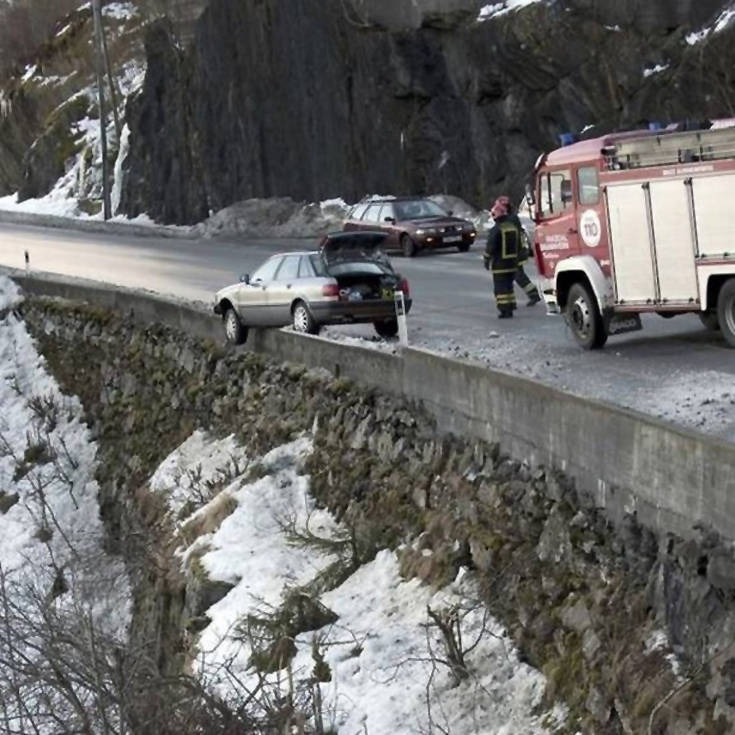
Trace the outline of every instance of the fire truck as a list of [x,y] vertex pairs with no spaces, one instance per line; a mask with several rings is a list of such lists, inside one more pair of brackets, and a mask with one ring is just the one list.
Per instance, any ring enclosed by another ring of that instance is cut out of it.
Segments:
[[665,318],[691,312],[698,314],[706,328],[721,331],[728,345],[735,348],[735,127],[712,127],[708,129],[682,131],[675,129],[624,132],[572,143],[539,158],[534,170],[534,182],[528,192],[535,222],[534,254],[548,313],[563,313],[577,342],[585,349],[602,348],[609,336],[641,329],[641,313],[654,312]]

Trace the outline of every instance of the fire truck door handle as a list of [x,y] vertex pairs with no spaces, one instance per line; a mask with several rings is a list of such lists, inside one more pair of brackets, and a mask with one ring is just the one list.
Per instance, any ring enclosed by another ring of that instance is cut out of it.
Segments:
[[568,234],[578,234],[578,230],[574,228],[569,228],[568,230]]

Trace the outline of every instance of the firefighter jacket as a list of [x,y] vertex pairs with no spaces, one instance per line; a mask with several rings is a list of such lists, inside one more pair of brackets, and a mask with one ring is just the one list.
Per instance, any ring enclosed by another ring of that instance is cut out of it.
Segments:
[[521,234],[522,230],[511,215],[496,219],[494,227],[489,231],[487,239],[486,250],[484,257],[489,262],[490,268],[494,274],[512,273],[516,271],[522,251],[522,239]]

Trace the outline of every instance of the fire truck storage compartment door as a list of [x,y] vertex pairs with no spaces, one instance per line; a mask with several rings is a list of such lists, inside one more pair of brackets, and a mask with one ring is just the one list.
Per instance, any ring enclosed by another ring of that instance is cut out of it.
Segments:
[[690,303],[698,298],[698,286],[696,274],[687,188],[683,180],[650,182],[650,191],[660,295],[661,302]]
[[695,213],[696,217],[699,254],[703,256],[720,256],[727,252],[735,252],[735,240],[732,226],[733,220],[732,203],[735,196],[735,174],[722,175],[694,178],[692,182]]
[[655,298],[655,283],[650,244],[648,216],[645,193],[640,183],[608,186],[607,195],[610,223],[610,234],[614,263],[616,298],[618,302],[633,303],[644,303]]

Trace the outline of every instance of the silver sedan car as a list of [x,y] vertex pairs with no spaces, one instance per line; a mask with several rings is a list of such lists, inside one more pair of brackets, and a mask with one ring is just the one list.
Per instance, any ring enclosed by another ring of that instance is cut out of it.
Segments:
[[385,239],[385,233],[364,231],[331,234],[322,239],[320,250],[277,254],[271,257],[252,274],[242,276],[239,283],[221,289],[215,296],[214,311],[223,317],[225,335],[228,341],[238,344],[246,340],[249,327],[279,327],[291,324],[297,332],[317,334],[323,324],[373,323],[376,332],[383,337],[396,336],[398,329],[395,301],[395,292],[402,292],[406,314],[410,309],[409,286],[407,281],[394,271],[381,246]]

